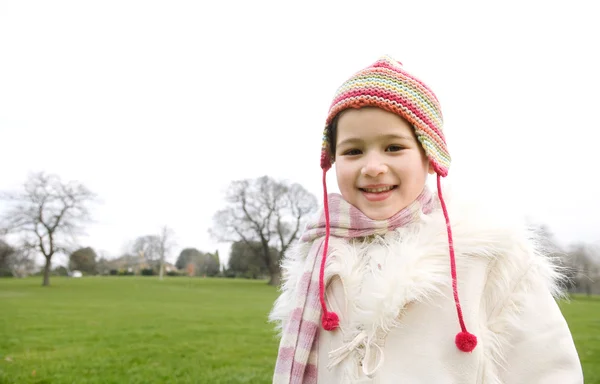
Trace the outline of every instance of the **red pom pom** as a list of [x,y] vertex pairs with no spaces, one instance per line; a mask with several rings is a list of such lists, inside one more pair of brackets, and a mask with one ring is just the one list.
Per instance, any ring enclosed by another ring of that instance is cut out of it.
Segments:
[[322,321],[323,328],[328,331],[331,331],[335,329],[339,326],[339,318],[337,314],[333,312],[327,312],[323,314]]
[[477,344],[477,340],[476,336],[468,332],[461,332],[456,335],[455,342],[458,349],[464,352],[471,352],[475,348]]

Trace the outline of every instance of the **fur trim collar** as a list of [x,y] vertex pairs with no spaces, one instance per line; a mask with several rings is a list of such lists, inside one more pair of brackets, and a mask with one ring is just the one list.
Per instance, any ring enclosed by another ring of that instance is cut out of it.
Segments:
[[[433,303],[447,292],[451,283],[445,219],[437,206],[431,214],[425,215],[416,223],[370,239],[350,240],[332,238],[326,268],[326,282],[336,275],[342,278],[348,312],[353,314],[352,319],[343,319],[341,325],[347,334],[344,339],[352,340],[361,332],[366,333],[365,339],[375,342],[382,339],[382,335],[399,325],[397,318],[410,302],[426,302]],[[555,261],[544,255],[541,240],[535,232],[525,224],[525,219],[503,207],[496,208],[480,203],[470,197],[459,199],[452,190],[444,190],[453,232],[459,283],[468,271],[469,264],[474,260],[485,261],[489,266],[483,296],[489,321],[478,336],[483,342],[485,360],[486,382],[499,383],[497,368],[502,366],[510,328],[516,324],[519,304],[527,294],[527,285],[534,281],[543,284],[556,296],[560,296],[560,269]],[[285,256],[282,262],[283,286],[269,317],[280,331],[295,303],[296,290],[310,244],[297,243]],[[386,265],[382,268],[374,267],[366,253],[375,248],[385,255]],[[369,284],[370,300],[361,300],[364,276],[368,273],[373,274]]]

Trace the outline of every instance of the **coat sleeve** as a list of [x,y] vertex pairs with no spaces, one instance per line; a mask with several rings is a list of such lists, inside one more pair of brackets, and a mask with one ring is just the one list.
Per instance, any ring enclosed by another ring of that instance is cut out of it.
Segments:
[[553,291],[555,288],[542,273],[536,273],[540,270],[534,266],[528,270],[512,292],[508,301],[506,311],[514,310],[511,321],[510,331],[506,340],[504,355],[504,365],[499,370],[501,381],[507,384],[525,383],[530,384],[540,383],[547,384],[580,384],[584,382],[582,369],[576,348],[568,325],[558,305]]

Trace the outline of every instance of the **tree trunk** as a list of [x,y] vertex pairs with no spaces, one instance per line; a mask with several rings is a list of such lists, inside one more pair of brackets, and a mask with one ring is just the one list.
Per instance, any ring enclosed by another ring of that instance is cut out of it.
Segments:
[[164,266],[164,261],[162,257],[161,258],[159,270],[159,280],[163,280]]
[[48,286],[50,285],[49,276],[50,278],[51,262],[51,258],[47,257],[46,256],[46,261],[44,269],[43,283],[42,286]]
[[268,268],[270,276],[270,279],[268,283],[269,285],[278,287],[281,283],[281,270],[278,262],[272,261],[274,260],[269,259]]
[[270,269],[270,279],[268,284],[272,286],[279,286],[281,283],[281,273],[279,269],[276,266],[275,271],[274,271]]
[[272,286],[279,286],[281,281],[281,273],[279,265],[278,260],[272,260],[269,248],[268,243],[265,238],[261,238],[262,252],[262,256],[264,259],[266,264],[269,271],[270,277],[268,284]]

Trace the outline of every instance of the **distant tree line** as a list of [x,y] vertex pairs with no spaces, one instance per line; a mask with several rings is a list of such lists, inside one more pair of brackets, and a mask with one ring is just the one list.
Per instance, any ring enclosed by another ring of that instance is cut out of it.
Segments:
[[[0,277],[23,277],[36,273],[35,256],[43,256],[45,263],[41,272],[43,285],[49,285],[51,275],[71,275],[75,270],[87,275],[128,275],[175,276],[265,279],[272,285],[279,285],[281,276],[280,267],[281,257],[298,238],[309,217],[317,211],[317,199],[300,185],[263,176],[258,178],[233,181],[226,192],[226,206],[213,214],[213,225],[209,232],[218,241],[231,244],[231,250],[226,264],[222,263],[218,252],[204,252],[194,248],[183,248],[173,264],[167,262],[175,247],[173,231],[165,225],[156,233],[139,236],[123,254],[115,258],[108,258],[103,254],[99,257],[94,249],[76,245],[75,238],[90,220],[89,208],[97,196],[78,181],[64,182],[56,175],[37,173],[29,176],[21,191],[0,194],[6,208],[0,218],[0,236],[8,234],[21,240],[11,245],[6,237],[0,237]],[[548,256],[559,259],[568,279],[565,283],[570,292],[600,294],[600,247],[590,244],[577,243],[562,249],[547,227],[541,225],[537,227]],[[52,260],[55,254],[64,254],[68,260],[66,264],[52,268]]]
[[558,264],[567,279],[562,283],[567,290],[572,293],[583,293],[587,295],[600,294],[600,245],[580,242],[570,244],[562,247],[546,225],[537,225],[537,232],[539,236],[541,248],[547,256],[553,258]]

